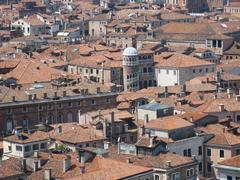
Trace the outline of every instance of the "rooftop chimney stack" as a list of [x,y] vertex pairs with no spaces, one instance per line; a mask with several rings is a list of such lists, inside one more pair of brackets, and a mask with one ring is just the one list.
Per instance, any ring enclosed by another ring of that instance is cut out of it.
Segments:
[[44,171],[44,180],[51,180],[51,169],[47,169],[45,170]]
[[38,169],[38,161],[34,161],[33,164],[33,170],[35,173]]
[[83,149],[79,149],[78,152],[78,161],[83,164],[84,162],[85,164],[85,153]]
[[223,112],[224,110],[224,104],[219,104],[219,108],[220,112]]
[[65,156],[67,157],[63,159],[63,172],[66,172],[70,169],[71,165],[71,158],[69,156]]
[[171,161],[167,161],[167,166],[170,167],[171,167]]
[[23,173],[24,172],[26,172],[27,168],[26,159],[22,159],[21,164]]

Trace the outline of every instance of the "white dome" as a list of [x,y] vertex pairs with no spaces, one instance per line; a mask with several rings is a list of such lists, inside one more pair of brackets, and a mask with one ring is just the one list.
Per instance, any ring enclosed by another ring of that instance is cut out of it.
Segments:
[[123,52],[123,56],[137,56],[137,50],[136,49],[132,47],[130,47],[126,48]]

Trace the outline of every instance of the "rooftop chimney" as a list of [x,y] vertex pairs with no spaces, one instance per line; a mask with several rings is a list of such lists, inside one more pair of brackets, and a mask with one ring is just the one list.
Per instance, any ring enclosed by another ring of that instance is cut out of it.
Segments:
[[37,98],[37,94],[34,94],[33,96],[33,100],[36,100]]
[[101,92],[100,89],[100,87],[97,87],[97,94]]
[[79,149],[78,152],[78,161],[81,163],[85,163],[85,153],[83,149]]
[[26,172],[27,168],[26,161],[26,159],[22,159],[21,163],[22,171],[25,172]]
[[105,141],[104,142],[104,149],[107,150],[109,149],[110,143],[111,142]]
[[34,151],[34,157],[37,158],[39,157],[39,152],[38,151]]
[[35,173],[38,169],[38,161],[34,161],[33,164],[33,170]]
[[149,121],[149,119],[148,114],[145,114],[144,117],[144,125],[146,125]]
[[44,171],[44,180],[51,180],[51,169],[47,169],[45,170]]
[[80,174],[83,174],[85,171],[85,166],[80,166]]
[[171,167],[171,161],[167,161],[167,166],[170,167]]
[[59,133],[62,133],[62,127],[63,126],[59,125],[56,130],[58,134]]
[[239,103],[240,99],[240,95],[236,95],[236,101],[238,101]]
[[115,132],[115,117],[114,112],[111,112],[111,136],[114,136]]
[[129,165],[131,162],[130,158],[127,158],[126,161]]
[[71,165],[71,158],[68,156],[66,156],[63,160],[63,172],[66,172],[70,169]]
[[220,112],[223,112],[224,110],[224,104],[219,104],[219,108]]
[[30,93],[28,96],[28,100],[31,101],[32,99],[32,95]]
[[154,146],[153,145],[154,137],[150,137],[150,147]]

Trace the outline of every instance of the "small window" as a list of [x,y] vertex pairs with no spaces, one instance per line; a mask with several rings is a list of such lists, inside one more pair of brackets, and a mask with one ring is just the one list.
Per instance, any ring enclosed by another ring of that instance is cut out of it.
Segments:
[[211,149],[208,148],[207,151],[207,156],[211,156]]
[[183,153],[185,157],[186,155],[187,157],[187,150],[185,149]]
[[89,147],[89,143],[86,143],[86,147]]
[[199,146],[198,149],[198,155],[202,155],[202,146]]
[[208,73],[208,68],[206,68],[206,72]]
[[166,74],[169,74],[169,70],[166,70]]
[[99,70],[97,68],[96,73],[97,74],[99,74]]
[[78,101],[78,106],[81,106],[81,101]]
[[72,107],[72,103],[70,102],[68,102],[68,107]]
[[203,72],[202,71],[202,69],[199,69],[199,73]]
[[232,176],[227,176],[227,180],[233,180]]
[[10,146],[8,146],[8,151],[12,152],[10,151],[12,151],[12,147]]
[[106,102],[109,103],[110,101],[109,97],[108,99],[107,97]]
[[176,75],[176,70],[172,71],[174,72],[174,75]]
[[237,149],[236,151],[236,155],[240,155],[240,149]]
[[58,106],[60,108],[62,108],[62,103],[59,103]]
[[38,108],[39,111],[42,111],[43,110],[43,106],[41,105],[39,105]]
[[29,152],[30,150],[30,146],[25,146],[24,149],[25,152]]
[[92,99],[91,102],[92,105],[95,105],[96,103],[94,99]]
[[11,114],[12,113],[12,109],[8,108],[7,110],[7,114]]
[[93,74],[93,69],[90,69],[90,73]]
[[27,107],[23,107],[22,111],[25,112],[27,112]]
[[220,158],[224,158],[224,150],[220,150]]
[[53,107],[52,104],[48,104],[48,108],[50,111]]
[[39,150],[39,144],[34,144],[32,148],[34,150],[32,151]]
[[189,177],[193,176],[194,175],[194,171],[192,167],[191,169],[187,169],[186,176]]
[[209,172],[213,171],[211,169],[212,163],[209,163],[208,161],[207,166],[207,171]]
[[20,151],[21,153],[22,149],[22,146],[16,146],[16,151]]
[[188,156],[191,157],[191,149],[188,149]]
[[40,148],[42,149],[46,149],[47,147],[47,143],[41,143]]
[[202,172],[202,163],[200,162],[198,166],[199,173],[200,172]]
[[154,180],[160,180],[160,179],[159,175],[154,175]]
[[193,69],[193,73],[197,72],[195,71],[197,70]]

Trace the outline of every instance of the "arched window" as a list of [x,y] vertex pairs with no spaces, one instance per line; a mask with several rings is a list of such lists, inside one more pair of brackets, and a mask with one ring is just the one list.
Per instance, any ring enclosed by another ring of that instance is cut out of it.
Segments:
[[57,117],[57,122],[59,123],[63,123],[63,115],[61,114],[60,113]]
[[70,112],[68,112],[67,115],[67,122],[73,122],[73,114]]
[[47,117],[47,122],[45,123],[49,124],[52,124],[53,122],[53,115],[51,114],[50,113]]
[[160,180],[160,179],[159,175],[154,175],[154,180]]

